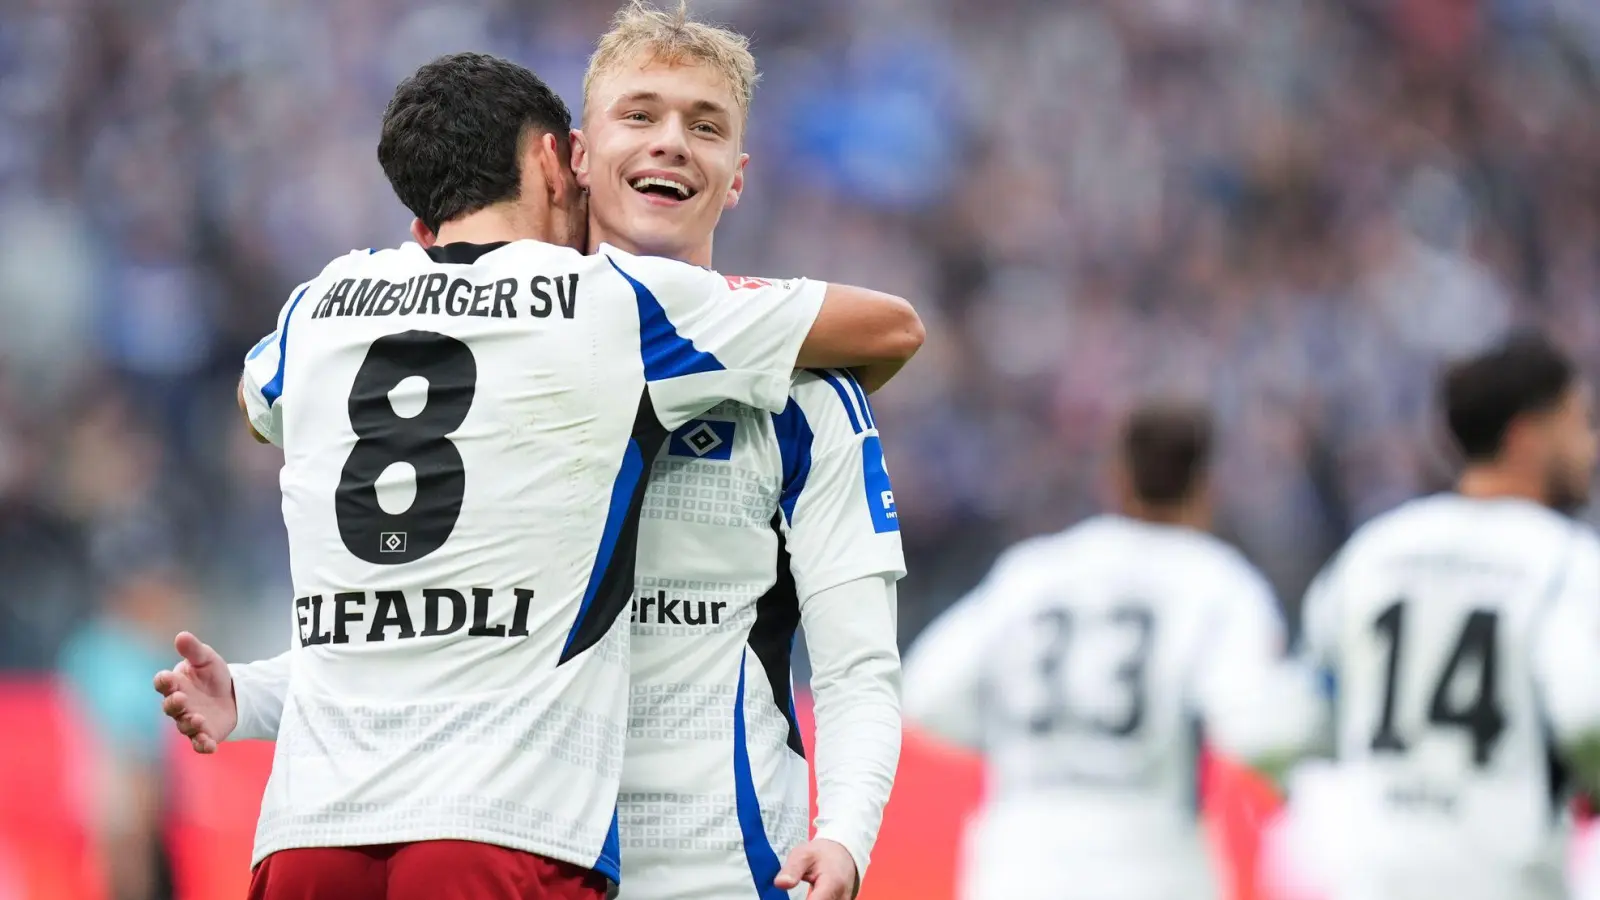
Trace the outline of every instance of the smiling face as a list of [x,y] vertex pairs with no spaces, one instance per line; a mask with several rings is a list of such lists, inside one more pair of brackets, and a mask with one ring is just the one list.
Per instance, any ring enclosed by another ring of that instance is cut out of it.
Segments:
[[590,88],[582,133],[574,133],[573,165],[580,185],[589,190],[591,213],[591,248],[603,240],[634,253],[669,257],[709,266],[712,234],[723,211],[737,205],[748,155],[741,153],[743,114],[730,81],[712,66],[692,61],[665,63],[646,51],[598,75]]

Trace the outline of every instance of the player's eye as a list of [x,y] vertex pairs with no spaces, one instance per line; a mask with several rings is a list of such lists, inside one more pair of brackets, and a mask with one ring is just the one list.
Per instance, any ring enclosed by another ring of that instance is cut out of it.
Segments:
[[641,111],[627,112],[623,117],[624,121],[646,123],[650,121],[649,116],[645,113]]
[[708,122],[703,122],[694,124],[693,130],[699,133],[715,136],[721,134],[721,130],[714,123]]

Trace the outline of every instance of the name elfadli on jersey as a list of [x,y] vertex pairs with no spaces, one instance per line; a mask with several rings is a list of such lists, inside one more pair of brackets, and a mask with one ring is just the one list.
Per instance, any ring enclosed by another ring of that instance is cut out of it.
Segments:
[[[528,622],[535,591],[521,588],[508,592],[479,587],[466,589],[432,588],[409,592],[397,590],[353,591],[305,596],[294,600],[301,646],[396,640],[452,635],[463,631],[468,637],[512,638],[529,636]],[[630,619],[635,623],[671,625],[721,625],[728,602],[673,598],[663,590],[634,595]]]
[[394,282],[368,278],[345,278],[334,283],[312,311],[312,319],[340,316],[380,316],[418,314],[511,318],[524,314],[536,318],[546,318],[558,311],[563,319],[575,317],[579,280],[577,272],[554,276],[536,275],[525,284],[513,278],[499,279],[491,283],[475,284],[465,279],[435,272]]
[[[466,636],[494,638],[527,637],[529,615],[535,591],[515,588],[510,597],[498,596],[493,589],[478,587],[466,589],[429,588],[409,593],[401,590],[355,591],[300,597],[294,601],[301,645],[344,644],[354,640],[370,642],[450,635],[465,630]],[[415,601],[420,599],[420,611],[412,608]],[[510,610],[509,622],[505,621],[507,606]]]

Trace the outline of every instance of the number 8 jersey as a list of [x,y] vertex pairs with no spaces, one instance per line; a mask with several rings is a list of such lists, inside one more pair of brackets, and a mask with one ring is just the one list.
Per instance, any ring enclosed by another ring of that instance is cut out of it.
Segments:
[[284,848],[462,838],[516,848],[598,869],[617,879],[615,806],[626,726],[628,607],[645,474],[668,432],[724,399],[781,412],[799,348],[821,306],[824,284],[778,280],[734,292],[722,275],[676,262],[632,256],[605,245],[594,257],[537,241],[399,249],[350,253],[293,293],[272,332],[248,355],[241,387],[252,426],[285,451],[281,482],[293,580],[293,675],[257,833],[255,860]]
[[1567,791],[1563,751],[1600,727],[1600,544],[1589,529],[1532,502],[1444,494],[1408,503],[1362,527],[1313,584],[1304,608],[1306,650],[1323,670],[1333,703],[1342,827],[1343,883],[1334,897],[1556,898],[1566,896],[1562,884]]

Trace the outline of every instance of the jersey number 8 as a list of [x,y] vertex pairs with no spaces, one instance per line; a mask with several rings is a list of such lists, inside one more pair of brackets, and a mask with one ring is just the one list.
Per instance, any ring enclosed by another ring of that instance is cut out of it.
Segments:
[[[342,540],[352,554],[366,562],[383,565],[407,563],[426,557],[445,543],[457,523],[465,494],[466,478],[463,458],[448,436],[463,424],[474,399],[477,371],[475,358],[465,343],[440,333],[412,330],[374,340],[354,380],[348,402],[349,419],[357,440],[343,467],[335,498],[336,519]],[[387,513],[378,503],[377,480],[387,469],[400,462],[413,467],[416,495],[408,508],[398,513]],[[419,412],[405,417],[396,411],[389,395],[404,380],[415,375],[427,380],[426,401]]]

